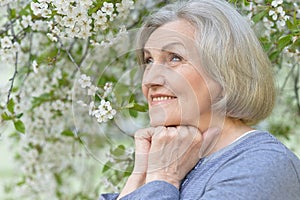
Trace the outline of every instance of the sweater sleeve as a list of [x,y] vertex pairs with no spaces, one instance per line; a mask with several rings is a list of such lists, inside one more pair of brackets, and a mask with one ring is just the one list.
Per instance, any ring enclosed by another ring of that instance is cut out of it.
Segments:
[[99,200],[116,200],[119,195],[118,193],[109,193],[105,194],[101,194]]
[[[179,199],[179,190],[174,186],[164,181],[152,181],[142,186],[136,190],[129,194],[121,198],[121,200],[138,200],[142,199],[153,200],[175,200]],[[103,194],[100,196],[100,200],[113,200],[117,199],[118,195],[119,194]]]
[[174,186],[164,181],[152,181],[142,186],[136,190],[120,199],[123,200],[137,200],[141,199],[154,200],[175,200],[179,199],[179,190]]

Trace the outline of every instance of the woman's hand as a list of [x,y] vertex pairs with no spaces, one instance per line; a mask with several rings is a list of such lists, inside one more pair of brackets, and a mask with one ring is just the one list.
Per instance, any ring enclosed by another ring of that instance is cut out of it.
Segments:
[[216,128],[211,128],[202,134],[198,129],[192,126],[186,126],[168,127],[161,126],[157,127],[152,127],[138,130],[135,134],[135,160],[133,172],[128,179],[124,188],[118,198],[119,199],[135,190],[146,183],[156,180],[162,180],[170,183],[179,188],[180,182],[186,175],[196,164],[200,158],[209,153],[212,149],[217,139],[217,135],[221,132]]
[[[181,180],[185,177],[188,172],[196,165],[200,158],[207,154],[213,147],[216,142],[218,133],[220,132],[219,129],[214,128],[210,129],[203,134],[196,128],[191,126],[179,126],[175,127],[156,127],[152,133],[150,150],[148,156],[148,163],[146,179],[146,183],[156,180],[162,180],[170,183],[179,188]],[[147,141],[150,141],[149,137]]]
[[129,177],[124,188],[123,189],[118,198],[119,199],[124,196],[132,192],[141,186],[145,184],[146,180],[146,175],[148,164],[148,154],[150,150],[151,140],[151,138],[154,132],[154,128],[150,127],[151,128],[140,129],[134,134],[135,140],[135,155],[134,168],[132,173]]

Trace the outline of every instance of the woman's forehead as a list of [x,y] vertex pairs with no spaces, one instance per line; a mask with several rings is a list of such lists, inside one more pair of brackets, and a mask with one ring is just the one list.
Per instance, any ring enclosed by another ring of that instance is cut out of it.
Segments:
[[193,45],[194,43],[194,32],[195,28],[184,20],[175,20],[177,21],[170,22],[158,28],[151,34],[146,43],[144,48],[147,49],[156,48],[161,49],[178,46],[183,46],[187,48],[189,45]]

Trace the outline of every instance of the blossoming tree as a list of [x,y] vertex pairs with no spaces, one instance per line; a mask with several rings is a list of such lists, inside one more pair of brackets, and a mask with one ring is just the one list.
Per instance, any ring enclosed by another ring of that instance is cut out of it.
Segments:
[[[12,73],[5,87],[0,88],[1,142],[10,141],[12,150],[16,153],[15,181],[5,183],[6,197],[28,199],[96,199],[101,191],[118,191],[122,186],[132,167],[133,142],[130,136],[137,128],[147,126],[147,105],[141,94],[140,83],[141,75],[134,55],[134,35],[144,16],[152,10],[162,6],[171,1],[163,0],[153,2],[149,0],[36,0],[0,0],[0,58],[2,62],[0,67],[9,69]],[[291,0],[267,0],[243,1],[231,0],[253,25],[263,46],[274,66],[275,71],[278,76],[279,96],[279,105],[273,115],[259,126],[266,128],[279,137],[289,137],[297,140],[296,130],[300,123],[300,99],[299,94],[300,74],[299,3]],[[289,148],[294,148],[292,143]]]

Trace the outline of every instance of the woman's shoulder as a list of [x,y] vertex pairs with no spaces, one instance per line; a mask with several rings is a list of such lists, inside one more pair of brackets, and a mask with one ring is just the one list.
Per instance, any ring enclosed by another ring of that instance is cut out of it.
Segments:
[[188,175],[184,181],[182,187],[182,195],[186,196],[191,194],[196,195],[193,191],[197,191],[198,197],[207,197],[207,199],[295,199],[299,199],[300,195],[300,160],[287,148],[277,139],[269,133],[264,131],[253,131],[230,145],[211,155],[200,160],[198,164]]
[[262,158],[267,158],[276,160],[278,159],[282,159],[286,158],[287,160],[291,160],[296,162],[300,162],[299,158],[275,137],[266,131],[255,130],[226,147],[206,158],[203,160],[210,161],[220,161],[224,159],[233,160],[239,159],[244,160],[250,160],[254,159],[254,160]]
[[232,143],[232,147],[229,147],[229,151],[233,152],[237,155],[234,155],[243,159],[247,159],[260,160],[262,159],[268,161],[274,160],[274,161],[282,159],[287,161],[291,161],[296,163],[300,166],[300,161],[298,157],[289,149],[281,142],[275,137],[271,134],[269,132],[265,131],[256,130],[246,136],[233,144]]
[[218,182],[220,177],[220,176],[228,178],[239,178],[250,181],[260,182],[261,186],[265,184],[273,185],[270,183],[280,184],[276,182],[279,181],[284,185],[290,185],[290,183],[295,183],[300,190],[300,159],[284,145],[279,140],[269,133],[264,131],[256,131],[237,141],[226,149],[219,155],[217,159],[212,160],[212,162],[216,162],[217,168],[214,176]]
[[[208,182],[207,189],[219,186],[225,188],[232,189],[232,185],[243,194],[263,194],[264,192],[268,196],[281,197],[282,193],[285,194],[289,192],[289,199],[296,199],[293,197],[300,197],[300,159],[295,155],[277,139],[268,132],[260,131],[256,131],[247,135],[225,149],[219,155],[207,162],[213,165],[214,170],[212,172]],[[250,189],[244,185],[248,185],[251,189]]]

